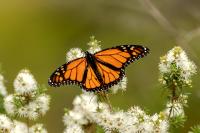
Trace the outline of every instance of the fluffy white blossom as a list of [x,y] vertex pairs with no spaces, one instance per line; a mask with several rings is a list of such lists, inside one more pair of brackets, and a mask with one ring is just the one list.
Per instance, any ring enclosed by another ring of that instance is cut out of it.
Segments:
[[28,107],[26,106],[22,106],[24,107],[20,107],[17,111],[18,115],[21,117],[28,117],[29,111]]
[[90,42],[88,44],[89,47],[88,52],[92,53],[93,54],[101,50],[101,48],[100,41],[96,40],[94,36],[93,36],[91,37],[90,38]]
[[45,94],[43,94],[39,95],[36,99],[36,102],[40,113],[42,114],[40,115],[45,115],[46,113],[49,109],[50,101],[50,97],[49,96]]
[[180,116],[180,115],[184,116],[184,109],[182,104],[178,102],[172,102],[174,103],[169,102],[168,104],[167,102],[167,107],[165,111],[166,115],[172,117]]
[[128,81],[127,77],[123,77],[123,79],[117,84],[112,87],[111,86],[111,90],[115,95],[119,90],[126,91],[127,85],[127,79]]
[[28,128],[26,124],[18,121],[14,120],[13,124],[14,126],[11,132],[12,133],[28,133]]
[[13,123],[10,119],[10,117],[9,119],[6,115],[0,114],[0,132],[7,133],[11,132],[13,128]]
[[6,88],[4,84],[4,79],[3,75],[0,74],[0,95],[4,96],[8,95],[7,94]]
[[17,110],[17,108],[14,102],[14,95],[11,94],[11,95],[6,96],[4,99],[4,107],[7,113],[11,115],[14,115]]
[[159,127],[159,132],[162,133],[167,133],[169,129],[169,122],[166,120],[164,120],[160,122]]
[[37,125],[33,125],[29,130],[29,133],[47,133],[47,131],[44,127],[43,124],[35,124]]
[[32,74],[29,71],[24,69],[25,70],[20,71],[20,72],[14,82],[15,91],[14,94],[9,95],[4,98],[4,107],[7,113],[13,116],[25,117],[31,120],[34,120],[41,116],[45,115],[46,113],[49,109],[50,97],[43,92],[45,92],[45,88],[38,87],[36,80],[34,79]]
[[12,115],[16,115],[16,114],[21,117],[27,117],[32,120],[37,119],[39,116],[44,115],[45,115],[48,110],[49,110],[49,106],[50,100],[49,96],[45,94],[42,94],[38,96],[35,100],[31,101],[28,102],[28,104],[22,105],[20,105],[22,106],[17,108],[16,103],[16,102],[13,95],[8,95],[10,96],[5,97],[4,104],[5,109],[8,114]]
[[[69,50],[66,55],[66,61],[68,62],[78,58],[85,57],[85,53],[79,48],[73,48]],[[94,37],[93,35],[90,39],[90,42],[88,43],[89,49],[87,51],[92,54],[93,54],[101,50],[100,41],[97,41]]]
[[79,96],[76,97],[73,102],[74,108],[66,113],[65,114],[63,118],[63,120],[66,126],[69,126],[75,123],[77,123],[81,125],[85,125],[89,123],[91,119],[90,118],[92,113],[95,113],[98,107],[97,98],[94,94],[90,93],[84,93]]
[[97,108],[98,108],[97,97],[97,96],[92,93],[83,93],[85,94],[81,94],[81,95],[76,97],[73,103],[74,106],[79,106],[85,110],[87,110],[89,112],[96,112]]
[[197,69],[195,64],[190,60],[189,59],[186,54],[184,50],[180,47],[174,47],[173,49],[168,52],[165,56],[161,57],[159,65],[159,69],[161,74],[160,80],[162,84],[164,84],[168,83],[168,79],[170,79],[170,75],[172,76],[173,73],[176,72],[176,74],[180,74],[178,76],[180,82],[183,82],[183,84],[190,85],[191,83],[191,76],[195,74]]
[[70,52],[67,52],[66,57],[67,62],[68,62],[75,59],[80,58],[85,56],[85,53],[79,48],[73,48],[68,51]]
[[146,114],[140,107],[136,106],[132,107],[126,112],[122,110],[115,111],[111,111],[108,104],[100,102],[97,101],[97,97],[94,95],[89,93],[85,93],[78,96],[76,97],[73,102],[74,108],[66,113],[65,114],[63,118],[64,123],[67,127],[64,132],[71,131],[71,133],[74,129],[74,125],[79,126],[83,126],[89,124],[90,122],[95,123],[101,126],[107,132],[113,131],[117,131],[120,133],[128,133],[141,132],[150,133],[158,130],[160,131],[164,131],[161,133],[164,133],[168,131],[168,124],[165,129],[162,125],[161,127],[163,121],[167,121],[164,118],[157,114],[155,114],[151,116]]
[[84,131],[80,125],[76,124],[72,125],[71,125],[66,128],[64,132],[65,133],[84,133]]
[[37,83],[33,76],[30,72],[29,70],[25,69],[23,70],[21,70],[17,76],[14,82],[14,87],[16,92],[20,94],[29,93],[30,93],[36,90],[37,88]]

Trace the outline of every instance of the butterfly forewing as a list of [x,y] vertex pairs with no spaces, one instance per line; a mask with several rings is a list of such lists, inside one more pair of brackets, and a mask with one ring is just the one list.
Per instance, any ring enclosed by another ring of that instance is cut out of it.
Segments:
[[77,59],[65,64],[60,67],[53,73],[49,79],[49,84],[53,86],[60,86],[62,84],[67,83],[65,84],[75,83],[82,84],[83,76],[87,66],[87,62],[85,58],[81,58]]
[[140,58],[141,58],[147,54],[149,50],[148,48],[138,45],[123,45],[115,47],[108,49],[106,49],[102,51],[96,53],[95,56],[97,59],[103,62],[110,64],[115,67],[118,68],[123,68],[132,62]]

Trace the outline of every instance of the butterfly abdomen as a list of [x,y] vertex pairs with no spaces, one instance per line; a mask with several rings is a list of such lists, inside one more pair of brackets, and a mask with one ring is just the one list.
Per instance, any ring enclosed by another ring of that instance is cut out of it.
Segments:
[[94,73],[95,73],[97,78],[102,85],[103,81],[102,76],[98,70],[96,63],[96,59],[95,59],[94,55],[93,55],[87,51],[84,53],[86,54],[87,64],[91,66],[91,67],[94,71]]

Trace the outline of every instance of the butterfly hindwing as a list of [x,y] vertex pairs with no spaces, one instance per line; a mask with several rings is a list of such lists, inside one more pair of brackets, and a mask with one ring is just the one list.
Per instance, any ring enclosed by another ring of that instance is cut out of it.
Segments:
[[98,89],[99,87],[100,89],[101,84],[97,77],[97,76],[91,66],[88,66],[87,68],[86,75],[85,79],[84,79],[82,87],[87,91],[94,91]]

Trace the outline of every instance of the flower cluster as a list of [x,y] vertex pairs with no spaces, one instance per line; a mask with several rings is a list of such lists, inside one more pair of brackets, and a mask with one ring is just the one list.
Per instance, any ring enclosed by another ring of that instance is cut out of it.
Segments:
[[29,130],[29,133],[47,133],[47,130],[45,129],[43,124],[37,124],[33,125]]
[[85,53],[79,48],[73,48],[68,51],[70,52],[67,52],[66,57],[66,61],[68,62],[75,59],[80,58],[85,56]]
[[90,38],[90,42],[88,44],[89,48],[88,51],[93,54],[101,50],[101,44],[100,46],[101,41],[96,40],[94,36],[91,36]]
[[173,117],[177,117],[182,116],[183,118],[185,114],[184,111],[184,106],[188,107],[187,106],[187,103],[188,95],[184,95],[182,94],[178,97],[179,98],[173,101],[174,102],[168,101],[168,102],[166,106],[166,110],[164,111],[166,115],[166,116]]
[[100,126],[106,131],[109,132],[116,131],[122,133],[144,132],[151,132],[156,131],[164,133],[168,131],[168,126],[169,128],[168,122],[164,113],[156,114],[155,114],[151,116],[147,114],[140,108],[136,106],[132,107],[127,111],[119,110],[115,111],[111,111],[108,104],[102,102],[98,102],[97,97],[96,95],[88,93],[84,93],[79,96],[76,97],[73,102],[74,108],[71,110],[66,112],[63,118],[64,123],[66,127],[65,132],[66,133],[70,133],[70,132],[79,130],[80,132],[84,132],[84,127],[86,127],[92,123],[98,124]]
[[39,124],[33,125],[30,129],[25,123],[14,120],[12,120],[5,115],[1,114],[0,115],[0,132],[3,133],[47,133],[46,129],[44,128],[42,124]]
[[[76,129],[83,130],[81,126],[84,125],[88,125],[91,121],[92,123],[90,116],[91,113],[95,113],[98,107],[97,98],[97,96],[91,93],[85,93],[81,95],[76,97],[73,102],[74,108],[71,110],[66,112],[63,118],[64,123],[67,127],[65,131],[67,133],[71,133],[66,131],[72,131],[72,128]],[[79,127],[79,128],[76,127],[80,126]],[[77,126],[74,126],[75,125]],[[77,128],[74,128],[75,127]]]
[[191,82],[192,82],[191,78],[196,72],[196,66],[193,62],[189,60],[186,54],[182,48],[180,47],[175,47],[167,53],[168,54],[160,58],[159,71],[160,69],[160,77],[159,81],[163,84],[169,87],[169,86],[173,86],[172,85],[181,87],[186,86],[191,86]]
[[40,116],[45,114],[49,109],[49,107],[50,97],[43,92],[45,92],[45,88],[43,87],[39,87],[37,83],[32,74],[28,70],[24,69],[25,70],[20,71],[15,80],[14,81],[14,85],[15,93],[9,95],[4,98],[4,106],[7,113],[12,116],[18,116],[27,118],[32,120],[33,118],[34,120],[36,119]]
[[28,70],[24,69],[19,73],[14,81],[15,94],[7,95],[7,92],[5,87],[3,83],[3,77],[4,76],[0,75],[0,96],[2,95],[3,102],[0,103],[0,107],[1,107],[6,110],[6,113],[1,111],[0,114],[0,132],[3,133],[47,133],[46,129],[44,128],[42,124],[38,124],[34,125],[30,128],[27,126],[30,126],[22,122],[15,120],[11,117],[8,117],[6,114],[13,116],[22,116],[27,118],[28,119],[35,119],[40,115],[44,115],[49,108],[49,101],[50,99],[48,95],[44,94],[45,90],[44,88],[40,88],[37,83],[33,76]]

